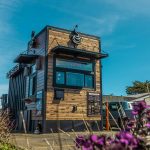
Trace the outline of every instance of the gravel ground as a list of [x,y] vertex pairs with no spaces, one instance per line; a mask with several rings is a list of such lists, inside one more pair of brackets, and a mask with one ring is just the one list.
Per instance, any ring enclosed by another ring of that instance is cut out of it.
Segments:
[[[62,133],[58,133],[40,134],[29,134],[13,133],[10,140],[11,143],[16,144],[16,145],[26,149],[37,150],[75,150],[75,146],[74,148],[75,143],[74,140],[76,135],[84,134],[87,135],[91,133],[87,132],[60,132]],[[112,136],[117,132],[115,131],[101,131],[99,132],[93,132],[96,134],[106,134]]]

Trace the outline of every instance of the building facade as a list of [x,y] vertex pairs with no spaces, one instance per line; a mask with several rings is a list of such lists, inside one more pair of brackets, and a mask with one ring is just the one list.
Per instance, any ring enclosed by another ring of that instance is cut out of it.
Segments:
[[[85,121],[89,122],[89,125],[92,121],[99,123],[101,119],[102,91],[102,83],[101,60],[109,55],[101,53],[101,43],[99,37],[82,33],[78,33],[75,29],[72,31],[49,26],[47,26],[37,34],[32,31],[31,39],[28,43],[28,47],[26,51],[18,55],[15,59],[16,66],[9,71],[7,75],[9,79],[9,91],[8,98],[10,111],[14,119],[16,119],[16,128],[20,130],[22,129],[22,120],[25,119],[27,130],[33,132],[35,129],[39,120],[45,133],[51,129],[56,130],[60,128],[64,130],[79,129],[83,126]],[[20,114],[21,111],[23,114],[23,118]]]

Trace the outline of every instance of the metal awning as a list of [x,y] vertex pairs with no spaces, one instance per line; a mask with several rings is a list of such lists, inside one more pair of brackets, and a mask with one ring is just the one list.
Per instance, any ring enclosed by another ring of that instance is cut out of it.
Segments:
[[108,57],[108,54],[104,54],[97,52],[88,51],[86,50],[73,48],[69,47],[62,46],[58,46],[54,48],[53,47],[52,52],[53,52],[57,54],[66,54],[71,55],[84,57],[94,59],[99,59],[103,58]]
[[14,61],[16,63],[23,63],[28,64],[32,63],[32,61],[36,59],[38,56],[39,55],[27,54],[21,54],[17,56]]

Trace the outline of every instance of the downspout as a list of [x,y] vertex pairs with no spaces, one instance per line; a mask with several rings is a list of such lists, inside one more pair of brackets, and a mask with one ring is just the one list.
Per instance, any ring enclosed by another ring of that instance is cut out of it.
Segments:
[[46,27],[46,34],[45,49],[45,57],[44,72],[44,87],[43,96],[44,94],[43,101],[43,107],[41,108],[43,108],[42,112],[43,112],[42,122],[43,126],[43,133],[47,132],[46,131],[46,107],[47,93],[47,79],[48,65],[48,57],[47,53],[48,49],[48,27]]

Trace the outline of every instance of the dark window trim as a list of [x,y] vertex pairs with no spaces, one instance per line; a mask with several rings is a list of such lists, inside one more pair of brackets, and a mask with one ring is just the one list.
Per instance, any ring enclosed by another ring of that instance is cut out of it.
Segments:
[[[28,87],[29,85],[28,92],[28,97],[36,97],[37,89],[37,69],[33,74],[32,71],[32,66],[37,64],[35,64],[35,63],[31,65],[30,68],[31,72],[30,70],[31,74],[29,76],[29,83]],[[30,94],[30,82],[31,78],[34,78],[34,76],[36,81],[35,86],[35,93],[31,95]]]
[[[86,60],[78,58],[73,59],[76,60],[78,60],[84,62],[91,62],[93,63],[92,67],[93,65],[93,71],[88,71],[80,70],[72,69],[64,68],[56,67],[56,58],[60,58],[68,60],[73,60],[72,57],[68,57],[67,55],[67,57],[63,56],[61,57],[60,55],[54,54],[53,57],[53,86],[56,87],[65,88],[80,89],[86,89],[95,90],[96,86],[96,70],[95,72],[96,68],[95,70],[96,64],[95,66],[95,61],[90,60]],[[85,82],[85,75],[89,75],[93,76],[93,88],[87,87],[76,86],[72,86],[66,85],[66,72],[70,72],[77,73],[85,74],[84,77],[84,84]],[[61,71],[65,73],[65,84],[56,84],[56,73],[57,71]],[[93,72],[93,74],[90,73]]]
[[[54,88],[54,101],[64,100],[64,89]],[[56,95],[56,91],[62,91],[63,93],[63,97],[61,98],[57,98]]]
[[64,55],[54,54],[55,62],[57,57],[58,58],[68,60],[72,60],[85,62],[89,62],[93,61],[94,63],[93,59],[91,60],[92,59],[82,58],[80,56],[80,58],[73,56],[69,56],[65,55],[64,57]]

